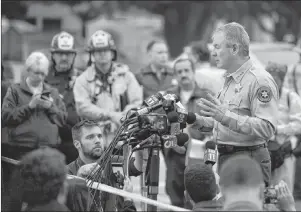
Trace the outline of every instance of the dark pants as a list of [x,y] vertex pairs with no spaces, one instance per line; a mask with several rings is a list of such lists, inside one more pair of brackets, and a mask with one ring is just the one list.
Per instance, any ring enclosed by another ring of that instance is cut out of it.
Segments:
[[260,165],[261,166],[266,186],[270,185],[271,173],[271,160],[269,152],[267,148],[265,147],[261,147],[257,149],[250,151],[240,151],[228,153],[221,153],[219,154],[218,163],[218,172],[220,172],[221,168],[225,162],[227,160],[231,157],[235,156],[236,155],[241,155],[241,154],[250,156],[257,161]]
[[296,157],[295,168],[296,166],[295,170],[295,174],[294,191],[294,196],[295,200],[301,200],[301,157],[298,157],[297,159]]
[[185,155],[181,155],[177,153],[171,152],[170,153],[170,154],[165,155],[166,169],[167,167],[166,174],[166,193],[169,195],[171,202],[172,205],[184,208],[184,193],[185,189],[184,182],[185,160]]

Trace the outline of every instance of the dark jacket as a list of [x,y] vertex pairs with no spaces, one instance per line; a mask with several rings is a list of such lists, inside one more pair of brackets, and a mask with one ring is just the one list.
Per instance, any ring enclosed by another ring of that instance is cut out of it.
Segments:
[[63,142],[71,142],[72,140],[71,128],[78,122],[80,121],[80,119],[76,111],[73,90],[73,85],[76,77],[80,75],[82,72],[77,69],[74,69],[74,67],[71,71],[60,73],[56,72],[56,71],[52,65],[50,69],[49,68],[49,73],[45,80],[46,83],[55,88],[58,89],[59,93],[63,100],[66,107],[67,113],[67,117],[65,125],[59,128],[59,133],[61,138]]
[[43,211],[47,212],[50,211],[54,211],[54,212],[58,211],[62,211],[69,212],[70,210],[64,205],[59,203],[55,200],[52,201],[46,204],[42,205],[35,206],[31,207],[29,207],[24,211],[29,211],[27,212],[34,211],[40,212]]
[[203,201],[195,204],[192,210],[195,211],[218,211],[222,210],[222,206],[223,207],[221,202],[214,200],[210,201]]
[[[184,176],[185,164],[186,154],[180,154],[176,152],[171,149],[165,149],[164,154],[167,170],[167,174],[166,179],[168,179],[166,183],[166,193],[170,196],[172,204],[180,207],[184,207],[184,192],[185,188],[184,183]],[[196,85],[195,89],[191,97],[188,102],[187,107],[187,111],[192,112],[198,112],[196,104],[196,100],[205,96],[205,91],[200,88]],[[197,139],[203,139],[201,133],[194,129],[189,129],[190,137]],[[176,94],[180,99],[180,87],[177,86],[167,90],[170,93]],[[185,143],[185,147],[187,147],[189,141]]]
[[37,147],[41,145],[56,146],[60,143],[58,128],[64,125],[66,118],[66,108],[61,98],[60,98],[57,90],[45,84],[43,86],[43,94],[50,93],[50,95],[53,99],[53,103],[52,107],[46,110],[37,108],[33,109],[29,109],[29,103],[32,98],[32,93],[24,80],[22,83],[12,85],[8,90],[3,102],[2,111],[2,117],[3,125],[8,127],[9,133],[9,143],[22,146]]
[[[206,92],[211,92],[198,86],[196,82],[195,83],[195,88],[192,95],[188,101],[187,106],[187,108],[186,108],[188,112],[199,113],[200,109],[197,104],[196,101],[200,99],[201,98],[206,98]],[[197,129],[189,128],[188,129],[189,133],[191,137],[195,139],[202,140],[204,137]],[[181,90],[180,86],[176,86],[169,89],[167,91],[177,95],[180,99],[180,94]],[[181,99],[180,100],[181,102]]]
[[[136,211],[136,208],[132,201],[124,201],[124,200],[121,196],[117,196],[113,194],[109,194],[106,196],[106,200],[103,206],[104,211],[115,211],[117,208],[117,211]],[[77,175],[77,173],[80,167],[86,164],[78,157],[78,158],[67,166],[68,172],[68,174],[75,175]],[[111,186],[116,187],[117,183],[117,177],[113,174],[111,175],[110,176],[110,182]],[[91,207],[94,209],[97,207],[92,203]],[[99,199],[98,201],[100,202],[101,200]],[[98,197],[101,195],[97,195]]]
[[160,91],[164,91],[168,89],[172,86],[174,78],[174,73],[172,69],[167,68],[165,72],[162,75],[162,76],[161,80],[158,79],[155,72],[152,69],[150,65],[145,66],[147,67],[142,68],[140,72],[135,75],[137,80],[142,87],[143,85],[143,99],[145,99],[150,96]]
[[69,178],[67,179],[68,185],[68,193],[67,198],[66,205],[72,212],[75,211],[88,211],[90,208],[92,202],[90,196],[89,189],[84,179],[76,178]]

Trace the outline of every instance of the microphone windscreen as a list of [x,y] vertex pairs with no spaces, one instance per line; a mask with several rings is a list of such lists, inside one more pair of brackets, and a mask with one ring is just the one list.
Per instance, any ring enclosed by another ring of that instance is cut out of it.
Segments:
[[189,139],[189,138],[188,134],[184,133],[179,133],[181,134],[176,135],[177,139],[177,145],[180,146],[184,146],[184,145]]
[[174,111],[170,112],[167,114],[167,117],[170,123],[173,123],[178,121],[178,113]]
[[136,138],[137,136],[137,139],[141,141],[146,139],[147,138],[151,135],[150,131],[147,129],[142,129],[142,130],[138,132]]
[[207,149],[210,149],[215,150],[216,146],[215,142],[213,141],[207,141],[205,145],[206,150]]
[[188,112],[187,119],[186,123],[187,122],[189,124],[193,124],[196,120],[196,115],[194,113],[190,112]]
[[180,99],[177,95],[173,94],[175,99],[175,101],[176,103],[180,101]]

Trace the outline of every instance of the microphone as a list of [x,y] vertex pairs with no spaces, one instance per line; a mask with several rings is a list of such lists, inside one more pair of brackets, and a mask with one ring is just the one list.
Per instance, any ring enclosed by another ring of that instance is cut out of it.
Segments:
[[120,136],[122,137],[126,137],[131,134],[139,131],[140,130],[141,130],[139,126],[135,127],[134,127],[126,132],[121,134]]
[[157,134],[152,134],[152,135],[141,142],[136,146],[133,148],[133,151],[140,148],[142,146],[147,143],[156,139]]
[[152,95],[143,101],[143,105],[147,107],[150,107],[155,105],[159,103],[160,103],[161,95],[163,94],[158,93],[153,95]]
[[168,112],[167,117],[170,123],[170,134],[172,135],[176,135],[181,133],[181,127],[179,122],[178,121],[178,113],[174,111],[173,111],[169,113]]
[[162,105],[160,101],[161,97],[161,94],[159,93],[152,95],[143,101],[143,104],[141,104],[145,107],[140,108],[135,112],[130,115],[129,118],[133,118],[133,117],[148,113],[161,107]]
[[138,132],[136,136],[137,140],[140,140],[141,141],[149,137],[150,135],[151,137],[151,131],[147,129],[142,129],[142,130]]
[[204,158],[205,164],[210,165],[211,165],[211,167],[215,164],[217,159],[216,146],[215,142],[211,141],[207,141],[205,145],[206,150],[205,150],[204,154]]
[[166,100],[170,100],[175,102],[179,102],[179,100],[180,100],[178,96],[172,93],[165,92],[163,91],[164,92],[160,92],[157,94],[161,97],[158,98],[163,101]]
[[194,113],[190,112],[188,112],[187,118],[186,122],[189,124],[193,124],[196,120],[196,115]]
[[188,134],[184,133],[181,133],[177,135],[163,135],[162,137],[164,144],[165,149],[166,148],[169,148],[177,146],[184,146],[184,145],[189,139],[189,138]]
[[177,145],[180,146],[184,146],[185,144],[189,139],[189,138],[188,134],[184,133],[181,133],[177,135]]
[[149,113],[152,111],[157,109],[161,107],[162,105],[162,103],[158,103],[156,104],[155,104],[152,106],[142,108],[137,110],[134,114],[137,116]]

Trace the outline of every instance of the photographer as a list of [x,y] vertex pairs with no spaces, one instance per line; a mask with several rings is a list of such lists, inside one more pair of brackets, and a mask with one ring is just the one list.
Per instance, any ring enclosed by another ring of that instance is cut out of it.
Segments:
[[[101,126],[95,121],[83,120],[75,125],[72,129],[72,134],[74,146],[78,150],[79,156],[76,160],[69,164],[68,165],[68,174],[75,175],[84,178],[88,176],[97,164],[97,160],[101,157],[106,148]],[[120,197],[113,194],[109,194],[105,192],[101,192],[99,196],[101,198],[96,197],[96,201],[99,201],[101,205],[95,204],[94,199],[91,205],[91,210],[99,210],[100,206],[104,211],[126,210],[137,211],[133,203],[130,199],[124,199]],[[103,174],[99,177],[98,182],[115,187],[119,187],[122,183],[124,185],[123,189],[129,192],[132,192],[132,188],[130,182],[122,177],[113,173],[113,169],[112,164],[109,164],[107,168],[103,172]]]
[[193,206],[193,211],[210,210],[210,211],[217,210],[222,208],[222,203],[215,199],[218,189],[218,184],[217,186],[215,175],[211,167],[205,164],[194,164],[186,167],[184,175],[184,180],[186,192],[185,193],[186,198]]
[[[48,59],[43,53],[37,52],[33,52],[27,59],[25,63],[25,69],[27,73],[27,77],[19,84],[12,85],[8,90],[3,102],[2,111],[2,120],[3,125],[8,127],[9,133],[9,143],[12,148],[11,153],[10,157],[19,158],[24,153],[41,146],[48,146],[57,147],[60,143],[58,128],[65,124],[66,116],[66,109],[64,104],[58,93],[57,89],[53,88],[45,83],[44,80],[48,73],[49,63]],[[6,153],[11,152],[8,149]]]
[[57,150],[48,147],[46,148],[42,148],[33,151],[25,155],[21,160],[14,174],[10,184],[11,188],[10,195],[9,207],[8,211],[70,211],[65,204],[68,188],[66,177],[67,173],[65,160],[65,156]]
[[[253,159],[248,156],[240,154],[235,155],[225,162],[221,168],[220,177],[220,185],[221,191],[225,199],[223,210],[228,211],[264,211],[263,204],[266,198],[264,194],[266,190],[263,176],[262,171],[258,163]],[[278,200],[278,208],[283,211],[295,211],[295,207],[293,198],[291,193],[283,181],[275,187],[275,193],[273,198]]]

